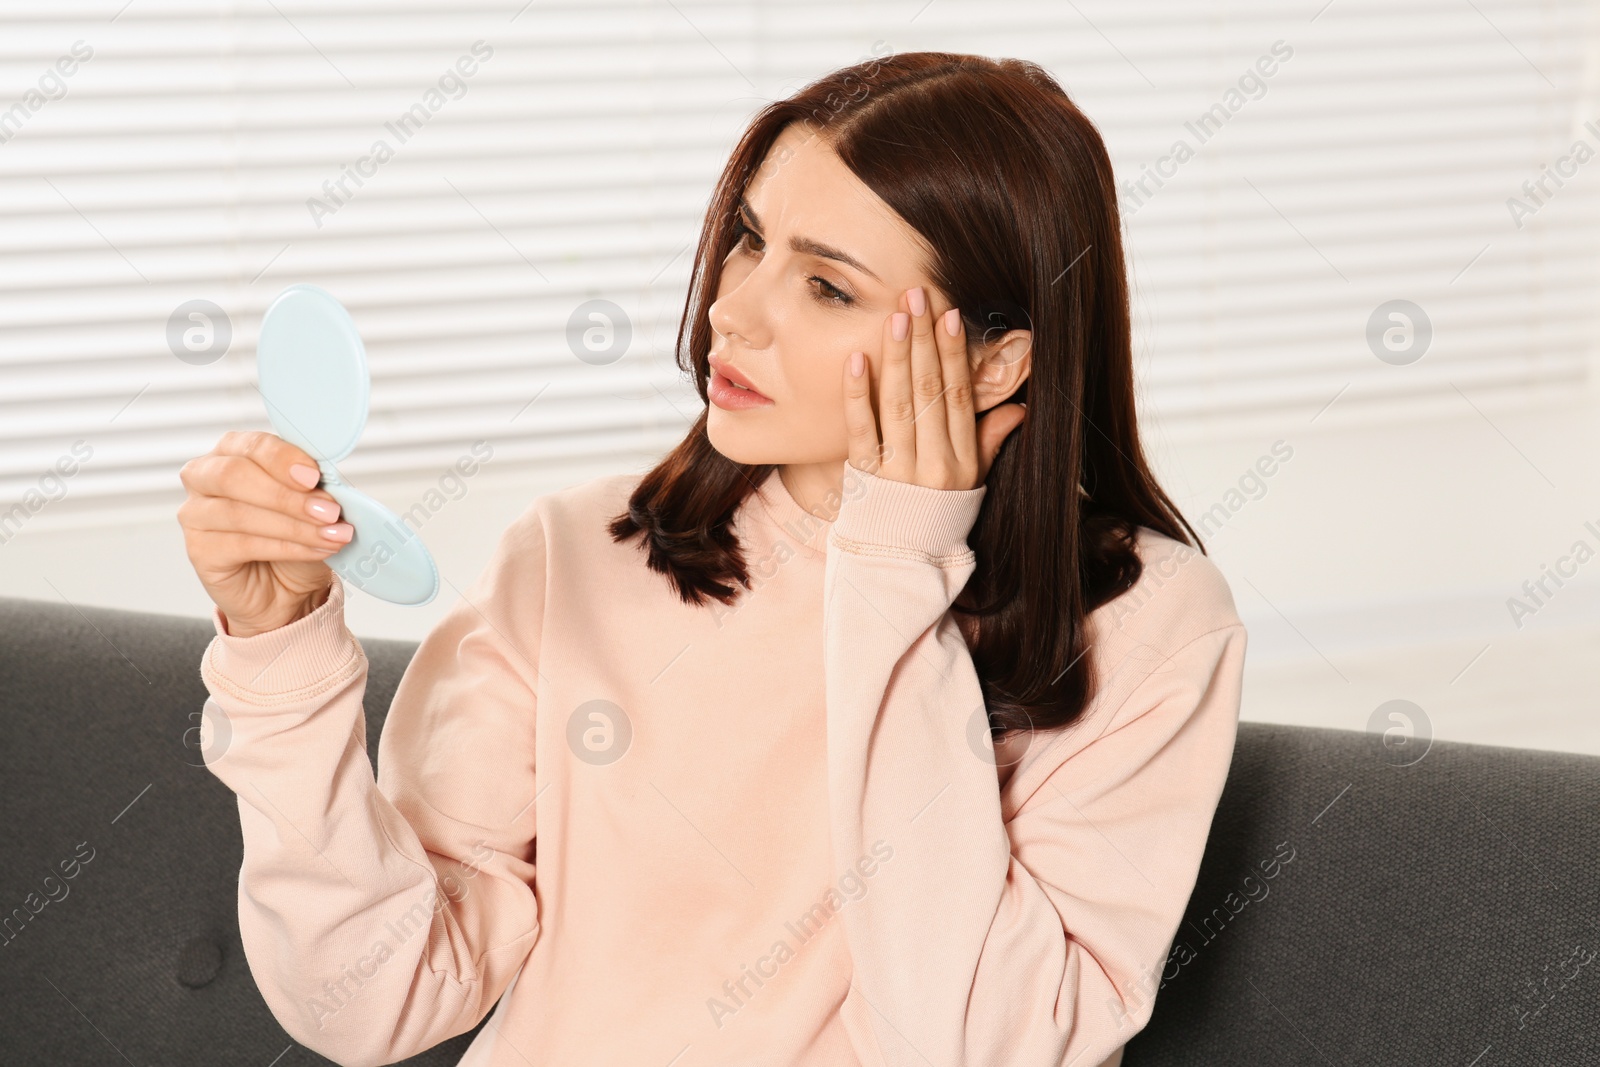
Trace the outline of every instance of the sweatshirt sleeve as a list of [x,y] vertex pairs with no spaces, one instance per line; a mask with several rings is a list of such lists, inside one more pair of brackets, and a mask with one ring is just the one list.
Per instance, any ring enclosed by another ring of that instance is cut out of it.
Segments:
[[248,963],[269,1009],[292,1038],[340,1065],[379,1065],[400,1061],[477,1025],[506,989],[539,936],[534,876],[534,703],[543,557],[539,523],[525,518],[508,529],[484,573],[423,639],[403,676],[382,729],[376,779],[367,754],[363,696],[367,679],[367,658],[344,622],[344,585],[337,577],[323,606],[286,627],[245,638],[229,636],[220,610],[212,612],[217,634],[204,655],[201,676],[221,714],[207,715],[200,736],[208,768],[236,794],[244,844],[238,894],[241,937]]
[[[1087,744],[1077,727],[1035,734],[1002,799],[976,669],[950,607],[976,565],[965,542],[986,489],[947,492],[884,479],[849,468],[864,490],[845,499],[833,528],[825,582],[825,657],[831,833],[837,870],[857,866],[869,889],[841,909],[855,974],[840,1014],[865,1067],[1094,1067],[1119,1060],[1121,1047],[1148,1022],[1167,954],[1193,887],[1235,741],[1245,637],[1228,600],[1229,625],[1178,630],[1176,642],[1146,635],[1120,660],[1108,707],[1091,705]],[[1194,614],[1215,621],[1213,605],[1199,604]]]

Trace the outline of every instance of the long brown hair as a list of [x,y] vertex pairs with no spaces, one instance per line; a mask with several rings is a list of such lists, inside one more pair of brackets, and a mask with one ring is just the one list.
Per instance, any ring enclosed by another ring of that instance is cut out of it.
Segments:
[[[1137,432],[1128,295],[1112,167],[1096,129],[1046,71],[1032,62],[937,52],[880,56],[834,72],[760,111],[741,138],[714,189],[698,244],[688,298],[677,337],[678,363],[706,400],[711,329],[707,314],[733,241],[737,205],[783,128],[798,120],[813,126],[851,171],[929,242],[935,258],[927,273],[965,316],[969,338],[1008,328],[1032,329],[1031,374],[1010,400],[1028,403],[1027,420],[1009,435],[985,480],[988,490],[968,541],[977,556],[975,570],[953,610],[978,624],[971,649],[993,730],[1054,729],[1077,721],[1095,691],[1084,617],[1135,583],[1142,570],[1134,545],[1135,525],[1146,526],[1205,551],[1197,534],[1156,482],[1144,457]],[[737,464],[711,447],[704,411],[684,440],[643,477],[608,530],[618,542],[642,533],[649,567],[666,576],[683,600],[697,606],[711,597],[729,605],[751,581],[730,523],[737,508],[776,466]]]

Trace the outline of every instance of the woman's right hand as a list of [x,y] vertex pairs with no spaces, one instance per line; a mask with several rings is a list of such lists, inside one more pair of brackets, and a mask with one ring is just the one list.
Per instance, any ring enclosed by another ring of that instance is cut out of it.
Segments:
[[308,487],[295,473],[315,484],[321,476],[313,457],[273,434],[257,431],[225,433],[211,451],[186,463],[178,473],[189,495],[176,512],[184,533],[188,557],[209,596],[223,613],[229,635],[247,637],[286,625],[304,616],[325,602],[334,576],[325,559],[343,547],[354,534],[349,524],[339,521],[340,507],[325,490]]

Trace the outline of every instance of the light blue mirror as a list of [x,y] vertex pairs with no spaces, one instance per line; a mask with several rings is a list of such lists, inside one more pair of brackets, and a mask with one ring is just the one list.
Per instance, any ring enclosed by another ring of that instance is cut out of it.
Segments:
[[440,584],[437,569],[420,536],[384,505],[342,480],[336,464],[352,452],[367,422],[370,382],[364,346],[348,311],[331,294],[313,284],[295,284],[281,291],[264,313],[257,343],[258,382],[275,432],[316,459],[322,474],[321,486],[341,505],[341,519],[354,527],[353,541],[325,561],[342,579],[374,597],[405,605],[427,604],[436,596]]

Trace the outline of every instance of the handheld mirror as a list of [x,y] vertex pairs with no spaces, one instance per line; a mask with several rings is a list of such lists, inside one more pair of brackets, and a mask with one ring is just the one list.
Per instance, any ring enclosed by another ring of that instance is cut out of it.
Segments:
[[313,456],[322,474],[320,486],[341,505],[341,519],[354,527],[353,539],[325,561],[341,578],[370,595],[402,605],[425,605],[436,596],[440,582],[434,561],[418,535],[382,504],[342,480],[335,464],[352,453],[368,418],[370,380],[364,346],[348,312],[331,294],[312,284],[295,284],[282,291],[266,309],[260,327],[257,348],[258,383],[276,434]]

